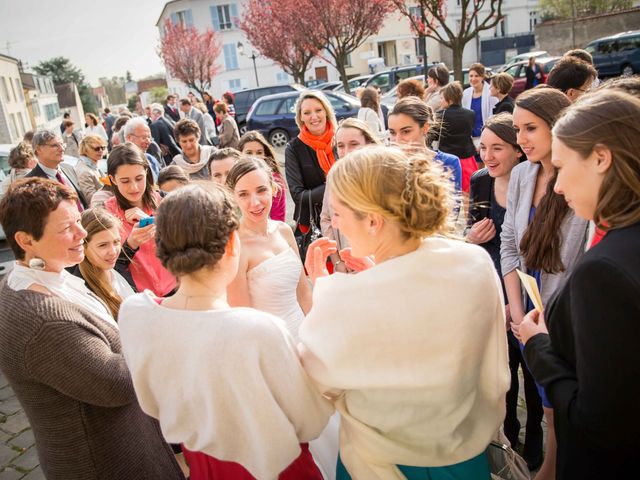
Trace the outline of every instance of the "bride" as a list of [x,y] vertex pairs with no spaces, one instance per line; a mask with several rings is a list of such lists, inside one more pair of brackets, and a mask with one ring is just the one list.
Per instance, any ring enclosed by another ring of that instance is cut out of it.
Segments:
[[[229,304],[234,307],[246,306],[270,313],[282,319],[293,338],[298,342],[298,331],[302,321],[311,308],[312,301],[311,288],[304,271],[292,230],[286,223],[269,219],[273,197],[277,188],[270,169],[262,159],[251,157],[244,157],[233,166],[227,177],[227,185],[232,191],[242,214],[239,230],[241,251],[237,276],[229,286],[227,292]],[[310,444],[310,450],[327,480],[334,480],[338,451],[338,419],[334,416],[321,436]]]
[[251,157],[241,159],[231,170],[227,178],[227,185],[233,192],[242,213],[239,235],[242,247],[238,275],[228,288],[228,300],[231,305],[251,307],[277,316],[284,320],[287,327],[294,339],[298,342],[298,330],[305,315],[311,308],[311,288],[303,269],[292,230],[286,223],[269,219],[275,186],[270,169],[263,160]]

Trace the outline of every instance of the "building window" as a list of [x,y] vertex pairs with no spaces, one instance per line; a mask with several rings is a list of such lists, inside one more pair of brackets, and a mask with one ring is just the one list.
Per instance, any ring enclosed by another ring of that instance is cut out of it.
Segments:
[[17,114],[19,121],[20,126],[22,131],[25,132],[26,132],[27,128],[25,126],[25,121],[24,116],[22,112],[21,112]]
[[211,6],[210,9],[214,30],[219,31],[229,30],[237,28],[238,14],[237,5],[235,4],[228,4],[215,6]]
[[14,79],[16,89],[18,93],[18,100],[20,101],[24,101],[24,97],[21,84],[19,80],[18,79]]
[[242,83],[241,79],[232,79],[228,81],[229,89],[232,91],[236,91],[241,89],[242,87],[241,83]]
[[187,28],[193,26],[192,10],[188,9],[190,10],[179,11],[171,14],[171,20],[174,24],[182,26],[183,28]]
[[352,62],[351,55],[350,52],[347,56],[346,60],[345,67],[352,67]]
[[11,88],[11,90],[13,95],[13,99],[16,103],[18,101],[18,97],[16,94],[16,92],[13,84],[11,81],[11,79],[8,79],[8,82]]
[[2,76],[2,80],[0,83],[1,88],[2,86],[3,96],[6,102],[11,102],[11,99],[9,93],[8,87],[6,82],[7,82],[6,78]]
[[16,138],[20,135],[17,130],[17,126],[14,114],[10,114],[10,120],[9,124],[11,136],[13,138],[11,139]]
[[59,108],[57,104],[49,104],[44,106],[45,114],[46,121],[50,121],[56,119],[59,115]]
[[285,72],[278,72],[276,75],[276,83],[279,84],[286,84],[290,83],[290,76]]
[[223,45],[223,50],[225,66],[225,70],[234,70],[239,68],[236,47],[236,43],[227,44]]
[[533,32],[538,22],[538,15],[537,11],[531,11],[529,14],[529,28],[531,32]]

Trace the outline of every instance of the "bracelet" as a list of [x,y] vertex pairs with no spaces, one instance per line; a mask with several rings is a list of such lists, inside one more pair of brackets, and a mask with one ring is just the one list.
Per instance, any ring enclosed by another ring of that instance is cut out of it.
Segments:
[[345,262],[341,260],[336,261],[338,262],[334,262],[334,266],[336,267],[340,264]]

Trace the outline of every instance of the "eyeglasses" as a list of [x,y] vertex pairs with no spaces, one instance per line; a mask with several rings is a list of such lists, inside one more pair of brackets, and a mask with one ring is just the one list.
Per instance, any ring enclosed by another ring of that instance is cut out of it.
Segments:
[[102,151],[104,151],[106,148],[106,146],[97,146],[95,147],[91,147],[95,152]]
[[141,135],[131,134],[132,136],[143,139],[144,140],[151,140],[152,138],[152,136],[150,135]]
[[66,144],[59,142],[57,142],[52,144],[48,143],[45,143],[44,146],[47,146],[53,148],[57,148],[64,149],[66,148]]

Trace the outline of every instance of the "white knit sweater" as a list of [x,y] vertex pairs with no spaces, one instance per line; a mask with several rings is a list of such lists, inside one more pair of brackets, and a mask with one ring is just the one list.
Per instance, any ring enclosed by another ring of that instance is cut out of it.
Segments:
[[314,439],[321,433],[333,409],[312,385],[300,364],[292,341],[281,320],[271,315],[248,308],[235,308],[219,311],[187,311],[170,309],[157,304],[149,291],[129,298],[120,306],[119,323],[123,351],[132,376],[136,393],[143,411],[159,421],[167,442],[185,444],[190,450],[203,452],[221,460],[240,463],[257,479],[275,479],[300,453],[299,443]]
[[356,275],[336,274],[318,280],[314,289],[313,307],[300,328],[301,352],[304,367],[324,391],[335,396],[336,407],[341,414],[340,455],[353,479],[405,479],[396,465],[446,466],[470,459],[484,451],[504,419],[505,409],[504,397],[510,382],[502,291],[491,258],[482,248],[459,241],[434,237],[426,239],[416,251],[387,261]]

